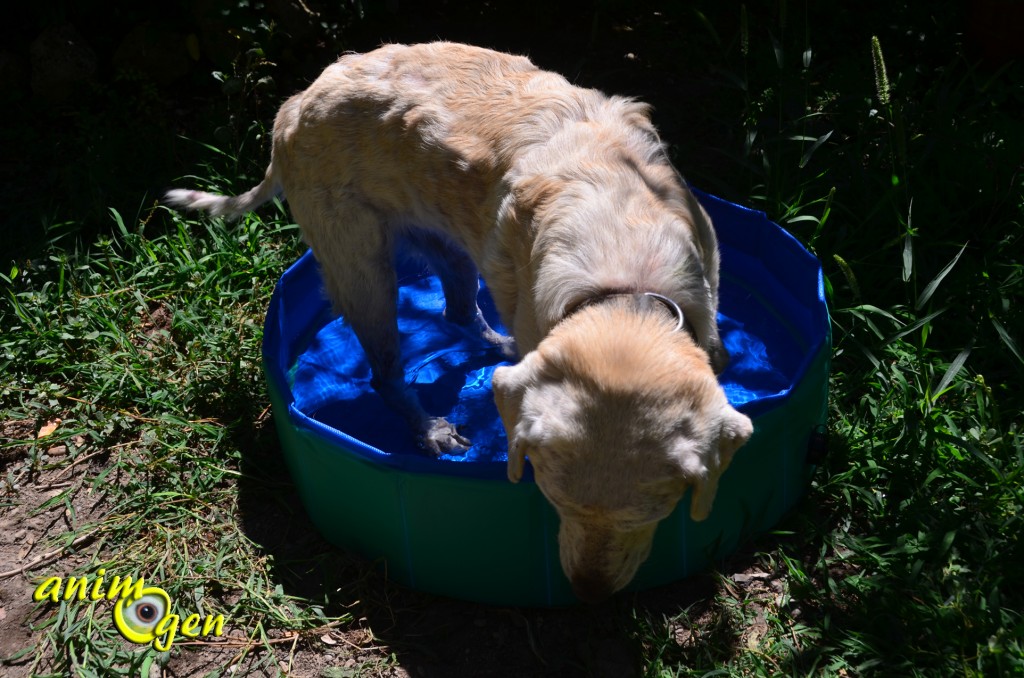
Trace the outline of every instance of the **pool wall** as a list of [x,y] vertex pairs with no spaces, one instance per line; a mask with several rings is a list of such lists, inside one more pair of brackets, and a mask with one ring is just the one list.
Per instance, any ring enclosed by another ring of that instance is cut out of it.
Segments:
[[[438,472],[425,471],[420,459],[413,468],[370,449],[297,410],[288,386],[287,368],[324,318],[325,311],[288,296],[308,294],[317,270],[308,264],[288,270],[275,292],[265,327],[264,364],[274,417],[285,458],[308,515],[329,542],[382,563],[390,578],[418,590],[468,600],[501,605],[558,606],[577,602],[558,562],[558,517],[531,479],[512,485],[498,468],[489,478],[447,471],[466,464],[438,464]],[[792,324],[807,340],[797,383],[784,395],[738,407],[752,418],[756,430],[721,479],[713,512],[700,524],[689,519],[689,495],[683,497],[675,512],[658,526],[650,557],[641,567],[628,590],[640,590],[663,585],[698,572],[735,550],[742,541],[772,528],[806,491],[813,467],[808,461],[808,444],[814,430],[825,422],[831,335],[818,263],[790,236],[756,212],[699,193],[719,229],[723,245],[723,278],[727,251],[733,251],[731,264],[761,261],[757,254],[769,246],[782,272],[769,285],[756,285],[758,293],[773,295],[798,294],[801,289],[809,300],[792,300],[803,311],[786,313],[780,322]],[[801,260],[798,267],[778,258],[778,252]],[[726,220],[735,228],[723,229],[719,223]]]

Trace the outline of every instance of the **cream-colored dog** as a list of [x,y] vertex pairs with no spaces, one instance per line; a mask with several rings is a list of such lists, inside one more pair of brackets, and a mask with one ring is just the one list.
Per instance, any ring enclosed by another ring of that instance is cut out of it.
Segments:
[[[643,104],[573,86],[560,76],[537,69],[528,59],[458,44],[438,43],[412,46],[388,45],[365,55],[346,55],[281,107],[275,122],[272,156],[264,181],[247,193],[231,198],[190,190],[171,190],[168,202],[225,216],[245,212],[283,192],[317,259],[334,309],[346,317],[367,353],[378,393],[409,420],[423,446],[437,453],[462,451],[469,442],[441,417],[428,415],[403,380],[396,321],[396,278],[392,262],[399,247],[410,247],[425,257],[442,280],[448,320],[481,335],[522,361],[494,371],[493,393],[508,436],[508,477],[517,482],[529,457],[539,486],[560,515],[560,552],[563,568],[579,598],[596,601],[627,585],[648,554],[657,523],[670,514],[688,487],[693,490],[690,514],[697,521],[708,516],[721,473],[752,432],[751,420],[731,408],[714,374],[727,364],[716,326],[719,256],[710,220],[671,165]],[[477,308],[479,270],[515,343],[491,330]]]

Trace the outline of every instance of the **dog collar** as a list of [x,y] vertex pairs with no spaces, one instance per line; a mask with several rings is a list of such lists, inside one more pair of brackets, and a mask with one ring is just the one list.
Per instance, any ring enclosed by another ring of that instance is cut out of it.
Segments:
[[620,292],[610,291],[585,299],[569,308],[562,318],[563,321],[586,307],[601,303],[605,301],[619,297],[630,297],[641,302],[646,298],[653,299],[666,307],[676,320],[676,326],[673,331],[682,331],[686,325],[686,321],[682,310],[679,305],[667,296],[653,292]]

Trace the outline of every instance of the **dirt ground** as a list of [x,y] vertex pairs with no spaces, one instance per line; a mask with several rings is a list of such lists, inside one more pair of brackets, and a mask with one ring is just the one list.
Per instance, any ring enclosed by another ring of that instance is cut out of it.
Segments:
[[[192,677],[234,665],[236,675],[282,675],[333,678],[353,676],[421,677],[582,676],[640,676],[641,656],[650,656],[642,635],[633,632],[636,616],[661,622],[688,609],[693,626],[669,623],[663,630],[676,651],[683,652],[697,641],[693,629],[700,629],[701,643],[707,643],[709,625],[717,628],[723,648],[754,641],[765,632],[763,610],[775,608],[783,591],[782,581],[759,569],[750,551],[740,552],[721,566],[722,579],[707,574],[639,594],[623,594],[602,605],[554,609],[495,607],[425,595],[394,585],[370,562],[325,544],[302,512],[280,512],[275,504],[240,505],[246,535],[277,556],[307,563],[311,554],[332,553],[329,569],[281,572],[284,591],[290,595],[323,596],[326,582],[348,582],[332,594],[333,613],[349,612],[354,623],[302,633],[272,632],[268,641],[274,645],[279,664],[265,667],[265,654],[257,649],[239,661],[243,648],[252,646],[237,628],[219,640],[179,642],[167,666],[154,675]],[[42,576],[64,574],[87,562],[102,543],[101,535],[85,534],[69,548],[44,546],[46,535],[101,517],[107,508],[103,496],[96,496],[85,481],[105,470],[110,455],[98,454],[77,464],[33,475],[23,472],[28,447],[5,449],[3,463],[18,481],[0,506],[0,656],[10,658],[43,633],[31,628],[52,613],[32,600],[33,588]],[[742,628],[725,628],[713,598],[719,593],[745,602],[755,613],[755,622]],[[33,421],[10,421],[2,424],[3,438],[27,440],[39,434]],[[271,449],[258,462],[269,476],[287,477],[283,462]],[[28,675],[28,661],[14,661],[2,670],[3,676]],[[70,508],[63,501],[39,511],[34,509],[70,487]],[[67,451],[55,445],[46,449],[47,460],[56,460]],[[301,505],[293,488],[280,500],[287,505]]]

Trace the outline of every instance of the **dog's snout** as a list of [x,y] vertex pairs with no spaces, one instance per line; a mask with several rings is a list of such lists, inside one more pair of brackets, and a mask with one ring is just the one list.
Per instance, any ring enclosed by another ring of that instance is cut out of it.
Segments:
[[613,592],[613,585],[609,582],[601,578],[590,576],[581,576],[577,575],[570,579],[573,591],[577,598],[584,602],[593,604],[601,602],[608,598]]

